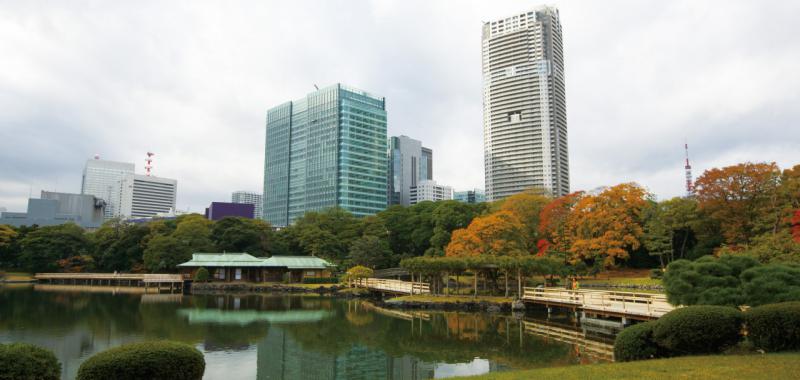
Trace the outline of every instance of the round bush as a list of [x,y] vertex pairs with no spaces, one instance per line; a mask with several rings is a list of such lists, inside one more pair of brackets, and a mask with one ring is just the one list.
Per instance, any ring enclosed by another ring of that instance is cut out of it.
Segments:
[[61,366],[54,354],[50,351],[34,345],[22,343],[14,343],[5,345],[0,344],[0,380],[33,379],[51,380],[52,379],[56,380],[60,379],[61,371]]
[[748,337],[756,347],[768,351],[800,350],[800,302],[785,302],[760,306],[750,309],[745,315]]
[[657,321],[651,321],[649,322],[639,323],[628,327],[622,330],[616,337],[614,344],[614,355],[615,361],[630,361],[657,358],[663,356],[662,350],[658,346],[653,339],[653,331]]
[[103,380],[107,379],[126,380],[142,379],[161,380],[201,380],[205,369],[205,362],[202,353],[190,345],[168,341],[152,341],[124,345],[101,352],[91,357],[80,366],[77,377],[78,380]]
[[724,306],[690,306],[676,309],[662,316],[657,322],[653,332],[653,338],[658,345],[668,350],[669,354],[676,355],[718,353],[738,343],[741,339],[741,333],[743,321],[743,314],[736,308]]
[[194,281],[199,282],[207,282],[209,279],[209,272],[206,268],[202,267],[201,267],[195,272]]

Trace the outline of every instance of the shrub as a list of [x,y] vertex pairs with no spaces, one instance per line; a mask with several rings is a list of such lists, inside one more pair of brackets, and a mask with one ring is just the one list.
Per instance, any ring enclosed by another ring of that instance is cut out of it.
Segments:
[[56,380],[60,379],[61,371],[61,366],[54,354],[50,351],[34,345],[23,343],[13,343],[5,345],[0,344],[0,380],[33,379],[52,380]]
[[695,261],[677,260],[670,264],[664,274],[664,285],[669,302],[675,305],[720,305],[737,306],[745,304],[740,276],[743,271],[759,265],[756,259],[743,256],[724,255],[719,258],[708,256],[701,257]]
[[750,306],[756,306],[781,302],[800,301],[800,268],[785,265],[775,264],[769,264],[748,269],[741,274],[742,287],[746,304]]
[[628,327],[622,330],[617,336],[614,343],[614,357],[616,361],[630,361],[655,358],[664,356],[663,350],[659,347],[653,339],[653,331],[657,322],[651,321],[649,322],[639,323]]
[[786,302],[761,306],[750,309],[745,315],[748,337],[756,347],[768,351],[800,350],[800,302]]
[[741,339],[743,316],[739,310],[732,307],[718,306],[690,306],[676,309],[666,314],[659,319],[653,331],[653,337],[656,343],[668,350],[670,354],[678,355],[716,353],[724,350],[738,343]]
[[339,281],[340,280],[336,277],[319,277],[317,278],[305,278],[303,279],[303,283],[308,284],[329,284],[338,283]]
[[126,380],[142,379],[163,380],[198,380],[202,378],[205,368],[203,354],[191,346],[182,343],[167,341],[150,341],[123,345],[97,354],[91,357],[80,366],[77,377],[78,380],[103,380],[107,379]]
[[199,282],[207,282],[209,278],[209,272],[206,268],[202,267],[200,267],[196,272],[194,277],[194,281]]

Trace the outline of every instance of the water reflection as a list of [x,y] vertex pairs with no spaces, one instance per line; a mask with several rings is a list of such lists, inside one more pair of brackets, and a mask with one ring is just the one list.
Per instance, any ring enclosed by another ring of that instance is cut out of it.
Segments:
[[609,360],[610,341],[613,337],[601,322],[599,327],[584,322],[584,327],[571,315],[533,315],[522,319],[507,315],[446,312],[434,313],[388,310],[360,301],[350,301],[314,296],[230,295],[184,296],[172,294],[131,294],[94,290],[90,292],[49,288],[0,288],[0,342],[23,341],[44,346],[54,351],[63,365],[63,378],[73,379],[81,362],[95,353],[127,342],[155,339],[170,339],[190,343],[205,353],[207,365],[206,379],[424,379],[477,374],[495,371],[578,364]]

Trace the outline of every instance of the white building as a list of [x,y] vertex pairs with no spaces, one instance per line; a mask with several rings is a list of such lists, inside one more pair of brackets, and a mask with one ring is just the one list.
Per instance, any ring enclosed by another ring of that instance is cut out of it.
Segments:
[[546,6],[483,24],[482,39],[483,94],[484,100],[484,141],[486,196],[490,202],[536,187],[550,191],[555,197],[569,193],[569,167],[567,145],[567,126],[562,31],[557,8]]
[[137,218],[152,217],[162,213],[173,213],[176,207],[177,181],[173,179],[159,177],[134,174],[130,174],[124,178],[119,183],[117,196],[119,200],[120,210],[115,216],[122,218]]
[[119,197],[117,196],[119,191],[119,182],[128,175],[133,175],[135,168],[133,163],[127,163],[103,160],[96,156],[94,159],[87,160],[82,177],[81,194],[88,195],[92,195],[106,201],[106,206],[103,218],[108,219],[120,213]]
[[453,200],[453,192],[452,187],[439,185],[435,181],[429,180],[424,180],[417,183],[418,184],[410,189],[410,204],[415,204],[424,201],[430,201]]
[[232,193],[231,200],[232,203],[247,204],[254,204],[254,219],[262,219],[263,201],[263,197],[261,193],[259,193],[248,191],[236,191]]

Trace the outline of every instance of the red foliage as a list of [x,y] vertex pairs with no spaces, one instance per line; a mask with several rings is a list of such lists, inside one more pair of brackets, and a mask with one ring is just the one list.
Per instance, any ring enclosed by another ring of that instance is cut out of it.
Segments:
[[537,252],[536,256],[543,256],[546,254],[550,244],[546,239],[539,239],[537,243]]
[[796,210],[792,219],[792,235],[795,241],[799,243],[800,243],[800,209]]

